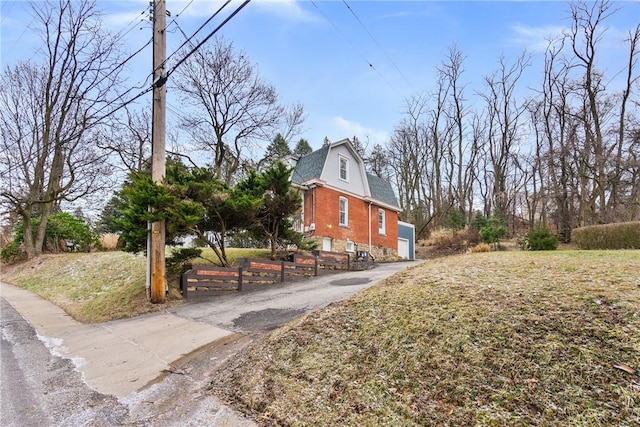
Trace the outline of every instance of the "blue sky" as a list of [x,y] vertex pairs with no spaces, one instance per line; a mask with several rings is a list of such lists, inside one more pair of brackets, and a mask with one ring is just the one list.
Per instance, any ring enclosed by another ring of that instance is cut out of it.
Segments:
[[[532,65],[524,75],[530,85],[539,84],[542,75],[540,62],[547,38],[558,35],[570,26],[567,3],[556,1],[529,2],[525,1],[464,2],[454,1],[332,1],[254,0],[219,32],[234,43],[258,68],[261,78],[274,85],[284,104],[302,103],[308,115],[303,135],[317,149],[325,136],[334,141],[355,135],[371,147],[377,143],[383,144],[400,121],[407,97],[435,89],[436,68],[445,58],[449,47],[455,43],[465,56],[463,81],[468,83],[466,94],[471,103],[477,99],[475,92],[482,90],[482,78],[496,70],[500,55],[513,59],[525,49],[532,54]],[[34,52],[43,44],[28,27],[33,20],[26,1],[3,0],[1,4],[1,62],[3,67],[20,59],[38,58]],[[618,1],[613,5],[622,10],[610,18],[600,54],[600,66],[613,76],[623,67],[626,53],[623,42],[627,34],[640,20],[640,1]],[[98,4],[106,13],[105,20],[113,31],[129,30],[124,39],[129,52],[137,51],[151,36],[150,22],[140,22],[149,0],[129,1],[98,0]],[[190,35],[221,5],[220,1],[205,0],[181,1],[167,0],[167,9],[171,12],[167,52],[171,53],[185,40],[178,27]],[[151,69],[151,47],[139,54],[129,69],[131,87],[141,84]],[[222,19],[216,19],[200,33],[200,40],[220,23]],[[236,0],[222,13],[226,15],[241,3]],[[170,105],[179,109],[179,102],[169,94]],[[168,121],[176,121],[177,117],[169,110]]]

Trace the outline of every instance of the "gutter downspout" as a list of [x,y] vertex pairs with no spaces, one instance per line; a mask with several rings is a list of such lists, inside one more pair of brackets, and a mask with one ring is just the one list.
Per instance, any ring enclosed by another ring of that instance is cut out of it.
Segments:
[[[312,195],[312,221],[315,225],[316,221],[316,188],[318,187],[313,187],[311,197]],[[317,228],[317,223],[316,226]]]
[[371,254],[372,248],[372,233],[371,229],[372,223],[371,218],[372,220],[371,208],[372,204],[370,200],[369,202],[368,209],[368,250],[369,254]]

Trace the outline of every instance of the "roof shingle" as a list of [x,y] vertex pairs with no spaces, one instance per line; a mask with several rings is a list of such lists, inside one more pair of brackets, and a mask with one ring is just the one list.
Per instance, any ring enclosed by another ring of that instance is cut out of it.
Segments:
[[[314,179],[318,179],[321,177],[323,170],[331,145],[324,145],[323,147],[300,158],[295,167],[292,176],[292,183],[299,185]],[[395,193],[389,182],[372,174],[367,173],[366,177],[372,199],[394,207],[399,207]]]

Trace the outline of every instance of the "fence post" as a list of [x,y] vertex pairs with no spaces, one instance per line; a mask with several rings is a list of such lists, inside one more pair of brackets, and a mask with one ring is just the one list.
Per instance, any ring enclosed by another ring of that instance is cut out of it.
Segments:
[[345,270],[350,271],[350,255],[351,254],[347,253],[347,269]]
[[280,282],[283,283],[284,283],[285,279],[285,266],[284,268],[285,262],[283,261],[281,261],[281,273]]
[[243,275],[242,268],[240,265],[238,268],[238,291],[242,291],[242,283]]
[[318,274],[318,256],[315,257],[314,270],[314,276],[317,276]]
[[185,272],[184,271],[181,275],[180,284],[181,292],[183,296],[184,299],[188,299],[188,285],[187,280],[185,276]]

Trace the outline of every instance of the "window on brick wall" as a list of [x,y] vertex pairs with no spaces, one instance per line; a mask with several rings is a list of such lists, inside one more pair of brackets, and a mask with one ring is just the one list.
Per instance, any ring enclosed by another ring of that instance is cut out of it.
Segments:
[[386,223],[385,212],[383,209],[379,209],[378,214],[378,216],[379,234],[384,235],[386,234]]
[[353,241],[347,240],[345,244],[345,251],[348,252],[355,252],[355,245]]
[[339,202],[339,225],[342,226],[348,226],[348,199],[344,198],[345,197],[340,197]]

